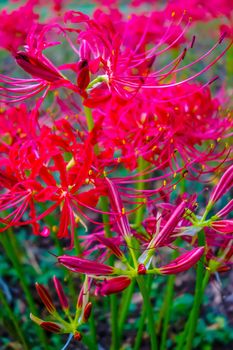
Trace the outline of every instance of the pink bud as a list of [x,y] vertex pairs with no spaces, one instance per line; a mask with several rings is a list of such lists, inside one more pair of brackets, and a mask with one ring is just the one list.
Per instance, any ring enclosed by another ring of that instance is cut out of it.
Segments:
[[233,220],[222,220],[218,221],[215,221],[211,223],[211,227],[215,230],[222,233],[233,233]]
[[217,213],[216,216],[219,218],[223,217],[227,215],[232,211],[233,211],[233,199],[231,200],[230,201],[230,202]]
[[67,255],[63,255],[58,257],[58,262],[63,265],[70,270],[74,272],[82,273],[90,275],[98,275],[96,276],[103,275],[110,275],[114,273],[114,268],[110,266],[106,265],[93,261]]
[[174,274],[185,271],[192,267],[192,266],[196,264],[203,254],[205,248],[203,247],[197,247],[190,251],[183,254],[170,263],[164,266],[159,269],[162,275],[163,274]]
[[52,64],[45,63],[41,60],[28,54],[27,52],[20,51],[16,53],[15,58],[18,65],[28,73],[34,77],[36,77],[49,82],[54,82],[63,79],[63,76],[54,68],[52,68]]
[[146,274],[146,270],[147,272],[145,265],[143,264],[139,264],[138,267],[138,273],[139,275],[143,275]]
[[185,208],[187,207],[187,203],[184,201],[179,204],[179,205],[174,211],[169,219],[166,223],[153,242],[153,246],[154,248],[158,246],[167,239],[167,238],[174,230],[180,220],[185,212]]
[[233,165],[227,169],[221,178],[219,182],[213,190],[211,195],[210,198],[210,202],[214,203],[218,201],[233,185]]
[[131,282],[131,279],[127,277],[123,276],[119,277],[117,277],[106,280],[99,284],[96,289],[95,294],[98,295],[106,296],[111,294],[120,292],[127,288]]

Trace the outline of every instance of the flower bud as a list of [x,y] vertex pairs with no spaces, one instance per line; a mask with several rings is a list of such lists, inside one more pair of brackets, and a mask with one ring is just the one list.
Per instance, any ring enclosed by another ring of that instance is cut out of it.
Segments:
[[78,341],[81,341],[82,337],[81,333],[77,331],[75,331],[74,335],[74,339]]
[[62,327],[61,325],[54,322],[42,322],[40,325],[41,327],[47,331],[55,333],[62,333],[63,328]]
[[95,276],[104,275],[110,275],[114,273],[114,268],[110,266],[104,264],[89,260],[71,256],[68,255],[58,256],[58,262],[63,265],[70,270],[74,272],[83,273],[89,275],[97,275]]
[[187,203],[184,201],[179,204],[179,205],[174,211],[162,229],[157,236],[153,240],[153,246],[154,248],[158,246],[167,239],[167,238],[174,230],[180,220],[185,212],[185,208],[187,207]]
[[211,195],[210,198],[210,203],[214,203],[218,201],[233,185],[233,165],[227,169],[221,178],[219,182],[213,190]]
[[56,291],[62,308],[63,310],[67,310],[69,308],[68,301],[65,295],[64,291],[60,282],[56,276],[53,276],[53,280]]
[[15,58],[18,65],[25,71],[34,77],[41,78],[39,79],[45,80],[52,83],[53,82],[63,79],[63,77],[52,65],[50,61],[50,65],[37,58],[32,56],[26,52],[20,51],[16,53]]
[[203,247],[197,247],[199,248],[195,248],[192,250],[183,254],[174,260],[170,263],[160,268],[159,269],[162,275],[163,274],[174,274],[185,271],[192,267],[192,266],[196,264],[203,254],[205,248]]
[[211,227],[215,230],[221,233],[233,233],[233,220],[222,220],[218,221],[215,221],[211,223]]
[[46,308],[48,312],[52,314],[53,313],[56,311],[55,307],[51,298],[48,292],[44,286],[38,283],[36,283],[36,288],[39,296]]
[[131,282],[131,279],[127,277],[123,276],[119,277],[117,277],[106,280],[99,284],[96,289],[95,294],[98,295],[106,296],[111,294],[120,292],[127,288]]
[[146,268],[144,264],[139,264],[138,267],[138,273],[139,275],[143,275],[146,274],[147,269]]
[[83,318],[83,322],[85,322],[85,324],[88,320],[90,316],[92,309],[92,303],[90,302],[88,302],[85,307],[84,309]]
[[227,215],[231,212],[233,211],[233,199],[231,200],[229,200],[231,201],[216,214],[216,217],[221,218]]

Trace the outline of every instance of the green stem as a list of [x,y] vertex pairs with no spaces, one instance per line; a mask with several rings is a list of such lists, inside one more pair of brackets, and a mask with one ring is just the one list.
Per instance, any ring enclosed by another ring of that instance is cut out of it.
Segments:
[[233,67],[232,63],[233,57],[233,47],[231,47],[231,49],[230,47],[226,53],[226,76],[227,86],[228,84],[230,88],[231,88],[233,72]]
[[[170,275],[168,278],[166,289],[165,296],[163,303],[163,308],[162,306],[163,313],[161,316],[161,321],[163,317],[163,323],[162,336],[161,341],[160,350],[166,350],[166,342],[168,330],[169,323],[171,315],[171,311],[172,307],[174,292],[174,285],[176,277],[176,275]],[[172,255],[172,260],[176,259],[179,253],[175,250]],[[178,239],[176,243],[178,243],[180,239]]]
[[0,289],[0,301],[2,304],[12,322],[16,332],[18,335],[19,339],[21,342],[23,346],[24,350],[28,350],[30,349],[28,345],[25,337],[20,327],[15,315],[12,310],[9,306],[7,301],[5,298],[4,294]]
[[[110,299],[111,319],[111,331],[112,337],[111,342],[112,340],[111,346],[111,350],[119,350],[119,343],[118,322],[118,306],[117,297],[114,293],[113,295],[110,295]],[[111,233],[108,214],[102,214],[104,226],[105,233],[106,237],[111,237]],[[101,197],[100,200],[100,204],[102,211],[107,212],[108,210],[108,198],[106,197]],[[112,255],[109,259],[109,263],[112,267],[114,263],[114,258]]]
[[118,327],[119,329],[119,340],[121,341],[123,333],[125,323],[128,313],[131,301],[135,286],[135,280],[134,278],[131,282],[130,286],[125,290],[123,295],[122,297],[120,310],[121,310],[119,317]]
[[[138,166],[137,170],[139,173],[137,180],[140,180],[140,182],[137,182],[136,185],[137,190],[143,191],[142,190],[144,189],[145,185],[146,184],[142,181],[145,179],[145,175],[143,174],[143,170],[144,170],[146,166],[145,162],[146,163],[143,157],[139,157],[138,160]],[[139,209],[138,209],[136,213],[135,224],[136,227],[140,227],[141,224],[143,220],[143,217],[145,209],[145,205],[141,205]],[[138,202],[140,202],[144,199],[142,198],[138,198]]]
[[[188,319],[185,325],[184,331],[182,333],[180,337],[177,345],[175,350],[184,350],[182,349],[188,350],[192,349],[192,345],[196,330],[199,314],[200,308],[203,298],[205,290],[209,280],[210,275],[210,271],[208,270],[204,273],[204,267],[203,256],[198,263],[197,266],[196,280],[195,291],[193,306]],[[202,229],[198,234],[198,246],[205,246],[205,235]],[[185,344],[186,341],[186,346]]]
[[150,335],[151,346],[151,350],[156,350],[158,349],[156,333],[155,332],[155,325],[153,312],[153,308],[151,304],[150,297],[147,286],[146,287],[144,276],[138,276],[137,278],[137,282],[141,293],[143,298],[143,302],[146,309],[148,324],[149,331]]
[[[31,312],[35,315],[37,313],[37,309],[31,294],[30,288],[28,286],[27,280],[26,280],[24,271],[19,257],[20,255],[18,244],[16,240],[15,236],[11,230],[9,230],[0,236],[0,241],[9,259],[12,263],[17,274],[26,299]],[[44,331],[39,327],[35,325],[39,338],[44,347],[44,349],[47,349],[47,343]]]
[[[147,311],[145,304],[143,304],[142,312],[140,318],[139,322],[138,329],[133,350],[139,350],[141,349],[141,345],[143,333],[145,322]],[[154,276],[150,275],[148,278],[148,290],[149,294],[150,294],[152,283]]]
[[89,132],[91,132],[94,127],[94,122],[91,109],[85,106],[83,107],[84,109],[84,111],[86,119]]
[[95,321],[93,312],[92,312],[89,319],[90,330],[92,343],[93,343],[91,347],[88,348],[91,350],[98,350],[98,346],[96,330]]
[[[189,321],[189,327],[188,329],[186,345],[184,349],[187,350],[191,350],[192,348],[193,341],[195,334],[198,321],[199,313],[203,297],[203,287],[204,269],[204,265],[203,256],[199,261],[197,265],[196,283],[195,290],[194,301],[192,309],[191,316]],[[203,230],[201,230],[198,234],[198,245],[200,246],[204,246],[205,244],[205,234]]]
[[164,316],[163,325],[162,336],[161,341],[160,350],[166,350],[166,344],[168,329],[170,319],[171,315],[171,309],[173,298],[174,293],[174,289],[175,275],[170,275],[168,278],[167,286],[164,301],[165,308],[164,311]]
[[143,305],[142,311],[139,322],[138,329],[134,345],[133,350],[140,350],[141,348],[141,344],[143,333],[146,317],[147,312],[146,307],[147,306]]

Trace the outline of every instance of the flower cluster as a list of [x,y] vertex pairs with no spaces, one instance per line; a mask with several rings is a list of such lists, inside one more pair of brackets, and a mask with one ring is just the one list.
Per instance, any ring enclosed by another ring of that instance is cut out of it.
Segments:
[[59,299],[62,310],[66,315],[62,317],[57,310],[47,289],[42,285],[36,282],[36,287],[38,294],[46,309],[49,313],[52,320],[45,321],[39,318],[32,314],[30,314],[30,318],[41,327],[46,330],[50,332],[57,333],[66,333],[74,335],[74,339],[80,341],[82,337],[81,333],[77,330],[82,324],[87,322],[89,318],[91,313],[92,305],[88,300],[88,279],[84,284],[82,289],[78,297],[75,313],[74,317],[71,316],[71,312],[68,301],[66,297],[60,281],[54,275],[53,281],[56,292]]

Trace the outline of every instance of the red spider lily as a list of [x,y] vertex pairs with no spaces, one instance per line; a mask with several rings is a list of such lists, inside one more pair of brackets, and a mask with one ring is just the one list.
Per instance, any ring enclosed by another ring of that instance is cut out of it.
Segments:
[[[135,49],[129,46],[132,41],[124,42],[124,35],[119,30],[119,19],[116,15],[118,28],[115,28],[114,17],[109,17],[98,12],[98,21],[78,12],[71,11],[66,14],[66,20],[70,20],[74,23],[84,22],[88,28],[79,34],[79,41],[85,40],[85,52],[80,57],[85,60],[89,59],[89,62],[99,62],[99,73],[101,72],[101,80],[97,77],[89,86],[95,90],[95,85],[105,81],[106,85],[106,90],[110,88],[112,92],[124,98],[128,98],[134,96],[141,89],[161,89],[180,85],[188,82],[208,70],[216,61],[220,59],[225,52],[225,50],[209,64],[199,72],[182,81],[165,84],[159,83],[166,78],[174,76],[171,74],[179,72],[194,65],[205,58],[223,41],[222,36],[217,44],[205,54],[193,62],[181,68],[176,68],[183,59],[186,51],[182,52],[175,60],[163,68],[153,73],[150,72],[153,60],[174,46],[186,30],[186,27],[178,37],[170,44],[166,48],[159,51],[158,48],[165,42],[163,37],[155,47],[147,51],[142,52],[140,51],[145,44],[143,41],[145,37],[145,34]],[[89,102],[98,104],[98,100],[92,101],[92,97],[90,93],[90,102],[88,98],[85,103],[90,106]],[[108,37],[103,38],[102,34],[105,30],[107,26],[108,30]],[[127,33],[127,23],[122,23],[123,27]],[[132,70],[136,70],[139,74],[134,74]],[[100,18],[104,18],[101,24]],[[98,68],[95,66],[95,73]]]
[[[118,155],[114,160],[116,164],[124,164],[128,169],[133,170],[137,167],[138,159],[142,156],[153,168],[157,166],[163,169],[168,166],[174,171],[181,171],[180,156],[191,178],[195,174],[206,173],[214,170],[213,159],[217,168],[230,151],[221,146],[221,139],[227,138],[232,127],[232,122],[230,118],[220,116],[218,100],[212,98],[209,88],[202,89],[196,84],[185,84],[175,88],[157,92],[152,90],[139,92],[133,99],[121,104],[116,96],[111,98],[109,104],[105,103],[104,108],[93,112],[96,122],[101,122],[101,132],[97,134],[98,142],[105,151],[103,159],[104,164],[108,165],[113,163],[114,152],[109,151],[109,146]],[[208,146],[201,147],[205,142],[209,141]],[[181,97],[186,94],[186,98]],[[215,144],[217,139],[219,144]],[[127,117],[130,113],[131,118]]]
[[[75,132],[68,122],[64,123],[60,122],[57,126],[57,134],[51,129],[44,127],[35,135],[26,134],[24,142],[19,139],[9,147],[5,147],[6,158],[2,158],[1,164],[1,174],[2,182],[8,190],[3,192],[0,197],[0,211],[6,211],[5,218],[0,220],[6,226],[0,230],[3,230],[10,226],[24,225],[29,223],[33,224],[34,232],[38,234],[40,230],[38,223],[43,218],[52,213],[55,209],[59,209],[61,213],[60,222],[58,233],[59,238],[68,236],[68,229],[70,226],[71,238],[71,245],[73,244],[74,230],[80,215],[82,211],[85,218],[88,218],[81,208],[83,204],[86,209],[94,208],[97,204],[99,195],[96,191],[94,182],[89,182],[90,178],[94,180],[95,174],[92,169],[93,154],[92,150],[91,139],[87,140],[83,143],[78,141]],[[68,151],[73,156],[74,162],[72,167],[68,166],[69,162],[65,161],[64,158]],[[38,213],[38,207],[34,205],[39,202],[47,204],[43,212]],[[29,210],[29,219],[24,219],[24,213]],[[41,234],[47,234],[48,230],[45,229]],[[89,158],[84,162],[84,155]],[[65,137],[63,133],[63,128],[65,131]],[[56,177],[59,173],[59,179]]]
[[170,263],[159,268],[159,271],[163,274],[174,274],[185,271],[189,269],[198,262],[202,255],[203,255],[205,248],[203,247],[197,247],[199,248],[195,248],[190,251],[183,254],[174,260]]
[[121,276],[123,277],[117,277],[109,279],[105,279],[103,282],[99,283],[98,284],[95,291],[95,295],[97,295],[106,296],[114,293],[118,293],[124,290],[130,285],[131,281],[131,279],[127,277]]
[[[12,78],[1,76],[1,81],[9,86],[2,87],[3,91],[2,95],[7,98],[7,93],[12,102],[16,102],[33,96],[45,89],[43,100],[48,90],[63,86],[83,95],[83,91],[85,88],[93,90],[98,89],[99,84],[105,84],[107,90],[111,89],[109,94],[111,97],[111,91],[115,94],[127,99],[133,96],[141,89],[159,89],[168,88],[186,83],[194,79],[206,71],[217,61],[222,57],[230,45],[217,57],[209,64],[206,65],[202,70],[182,81],[167,83],[160,83],[165,79],[204,60],[223,41],[222,36],[217,44],[204,55],[193,62],[181,68],[177,68],[180,63],[184,58],[186,49],[173,61],[161,69],[151,73],[151,69],[155,57],[157,58],[176,44],[183,35],[189,25],[188,19],[186,25],[177,38],[172,41],[165,49],[158,50],[166,41],[168,35],[166,35],[156,44],[154,48],[147,50],[144,49],[148,41],[144,42],[146,35],[142,34],[142,38],[136,48],[129,46],[130,41],[125,41],[124,32],[127,32],[127,22],[121,21],[122,27],[125,29],[120,31],[119,19],[116,15],[117,23],[117,27],[114,16],[110,17],[102,13],[97,11],[93,19],[79,12],[70,11],[66,15],[64,20],[69,20],[74,23],[85,23],[87,27],[85,31],[76,30],[78,34],[78,39],[81,43],[79,52],[75,47],[70,40],[66,33],[70,31],[75,32],[74,28],[63,28],[58,24],[45,27],[38,37],[38,45],[35,45],[35,41],[33,37],[33,30],[28,36],[29,46],[29,51],[19,58],[19,64],[31,74],[36,75],[37,79],[28,80]],[[45,48],[55,43],[47,44],[43,38],[45,34],[55,28],[59,29],[62,34],[66,37],[72,48],[76,53],[80,55],[80,61],[77,65],[73,64],[64,65],[63,69],[75,67],[78,77],[78,86],[76,86],[64,78],[54,81],[55,77],[52,73],[52,83],[50,73],[46,75],[43,70],[46,66],[58,72],[49,60],[46,59],[41,53]],[[93,80],[89,85],[89,72],[96,75]],[[108,28],[108,36],[102,37]],[[30,61],[35,63],[35,67],[30,66]],[[86,67],[82,67],[84,61]],[[169,34],[172,28],[168,29]],[[134,74],[135,70],[139,74]]]
[[[26,39],[29,31],[32,26],[38,21],[39,17],[40,16],[33,11],[33,5],[27,2],[25,5],[20,7],[9,13],[5,10],[1,11],[0,16],[0,46],[8,50],[13,54],[17,51],[19,47],[26,44]],[[24,19],[27,18],[27,21]]]

